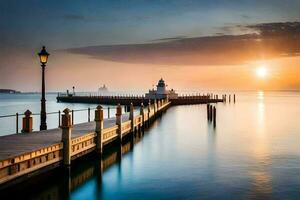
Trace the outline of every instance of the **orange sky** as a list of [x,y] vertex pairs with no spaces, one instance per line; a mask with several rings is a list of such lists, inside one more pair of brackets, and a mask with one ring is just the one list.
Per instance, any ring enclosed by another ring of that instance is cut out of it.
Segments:
[[[154,42],[138,44],[95,46],[90,46],[78,48],[72,48],[60,50],[48,49],[50,55],[46,70],[47,91],[64,91],[75,86],[77,91],[96,91],[99,86],[105,84],[113,91],[127,91],[144,93],[155,84],[161,77],[165,79],[170,88],[181,91],[226,90],[300,90],[300,42],[299,37],[300,23],[274,23],[270,24],[255,25],[260,29],[259,34],[229,35],[222,35],[205,37],[185,38],[175,38]],[[41,77],[41,71],[36,53],[39,49],[32,51],[20,48],[16,49],[8,48],[2,51],[0,55],[0,88],[6,88],[24,91],[40,91]],[[257,71],[262,68],[266,71],[265,77],[258,76]]]
[[[180,91],[188,90],[193,91],[215,89],[249,90],[259,90],[300,89],[300,71],[299,67],[300,61],[300,56],[275,58],[263,60],[251,61],[243,64],[229,65],[177,65],[155,64],[147,64],[127,63],[107,61],[91,58],[85,55],[79,55],[67,53],[53,52],[49,60],[46,71],[47,91],[63,91],[70,88],[74,85],[78,91],[96,91],[99,85],[106,84],[112,90],[138,91],[143,92],[152,87],[160,77],[164,78],[169,86]],[[31,58],[36,60],[27,59],[29,62],[22,62],[21,58],[11,69],[15,72],[1,79],[1,87],[20,89],[26,91],[39,91],[40,81],[40,69],[39,64],[35,56]],[[267,72],[266,76],[262,78],[256,75],[256,70],[262,66],[265,67]]]

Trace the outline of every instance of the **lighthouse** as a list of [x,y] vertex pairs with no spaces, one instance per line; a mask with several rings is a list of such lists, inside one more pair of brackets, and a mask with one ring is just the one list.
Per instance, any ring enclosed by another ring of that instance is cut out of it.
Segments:
[[166,99],[164,98],[174,99],[178,98],[178,95],[173,89],[169,90],[167,88],[165,81],[161,78],[156,86],[156,91],[154,88],[147,93],[145,95],[146,98],[151,99]]

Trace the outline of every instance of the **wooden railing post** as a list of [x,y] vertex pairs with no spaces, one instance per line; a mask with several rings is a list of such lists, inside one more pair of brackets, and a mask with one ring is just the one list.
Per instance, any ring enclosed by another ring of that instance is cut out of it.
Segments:
[[61,111],[59,109],[58,114],[58,125],[59,123],[58,127],[62,126],[61,125]]
[[150,125],[150,119],[151,107],[151,103],[149,100],[148,107],[148,123],[147,124],[149,128]]
[[90,106],[88,109],[88,122],[90,122]]
[[120,104],[119,103],[116,109],[116,125],[118,125],[118,127],[117,134],[118,132],[120,142],[122,142],[122,108]]
[[73,126],[74,124],[74,110],[70,111],[72,112],[72,122],[71,122]]
[[140,110],[140,114],[142,117],[142,129],[144,130],[145,127],[143,126],[145,126],[144,121],[145,121],[144,116],[144,106],[142,102],[141,104]]
[[70,166],[71,162],[71,131],[72,125],[70,111],[67,107],[63,112],[64,113],[62,116],[62,127],[61,125],[62,133],[63,151],[63,162],[65,166]]
[[103,118],[104,120],[103,112],[103,108],[99,105],[98,105],[95,111],[95,120],[96,126],[95,131],[97,135],[96,138],[96,145],[97,153],[102,154],[103,150],[103,131],[104,123]]
[[131,120],[131,132],[134,132],[134,107],[132,102],[130,105],[129,111],[130,110],[129,116],[129,120]]
[[28,133],[32,132],[33,122],[33,118],[32,120],[31,113],[32,115],[31,111],[28,110],[24,113],[25,117],[23,117],[22,124],[22,132],[24,133]]
[[19,132],[19,115],[20,114],[16,113],[16,134],[20,133]]

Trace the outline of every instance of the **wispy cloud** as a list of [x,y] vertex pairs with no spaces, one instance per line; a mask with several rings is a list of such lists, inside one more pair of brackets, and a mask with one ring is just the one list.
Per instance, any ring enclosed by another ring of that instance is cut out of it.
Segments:
[[168,41],[179,40],[187,38],[187,36],[178,36],[174,37],[170,37],[164,38],[160,38],[152,40],[149,41],[151,42],[164,42]]
[[[139,44],[112,45],[102,46],[92,46],[65,50],[72,53],[87,55],[97,59],[113,61],[117,62],[134,63],[162,64],[171,65],[221,65],[240,64],[251,60],[264,59],[281,56],[297,56],[300,51],[300,33],[299,35],[300,26],[300,22],[289,22],[285,23],[280,23],[260,24],[241,26],[235,26],[241,29],[254,29],[253,33],[238,35],[221,35],[202,37],[187,38],[183,36],[164,38],[153,40],[153,43]],[[259,33],[255,35],[255,31]]]

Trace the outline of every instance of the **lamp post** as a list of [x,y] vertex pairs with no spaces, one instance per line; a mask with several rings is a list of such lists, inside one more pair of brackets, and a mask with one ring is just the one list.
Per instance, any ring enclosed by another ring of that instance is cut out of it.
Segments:
[[43,46],[41,51],[38,55],[40,59],[42,70],[42,93],[41,104],[40,121],[40,130],[47,130],[46,115],[46,107],[45,90],[45,68],[48,58],[48,57],[50,54],[46,51],[45,46]]

